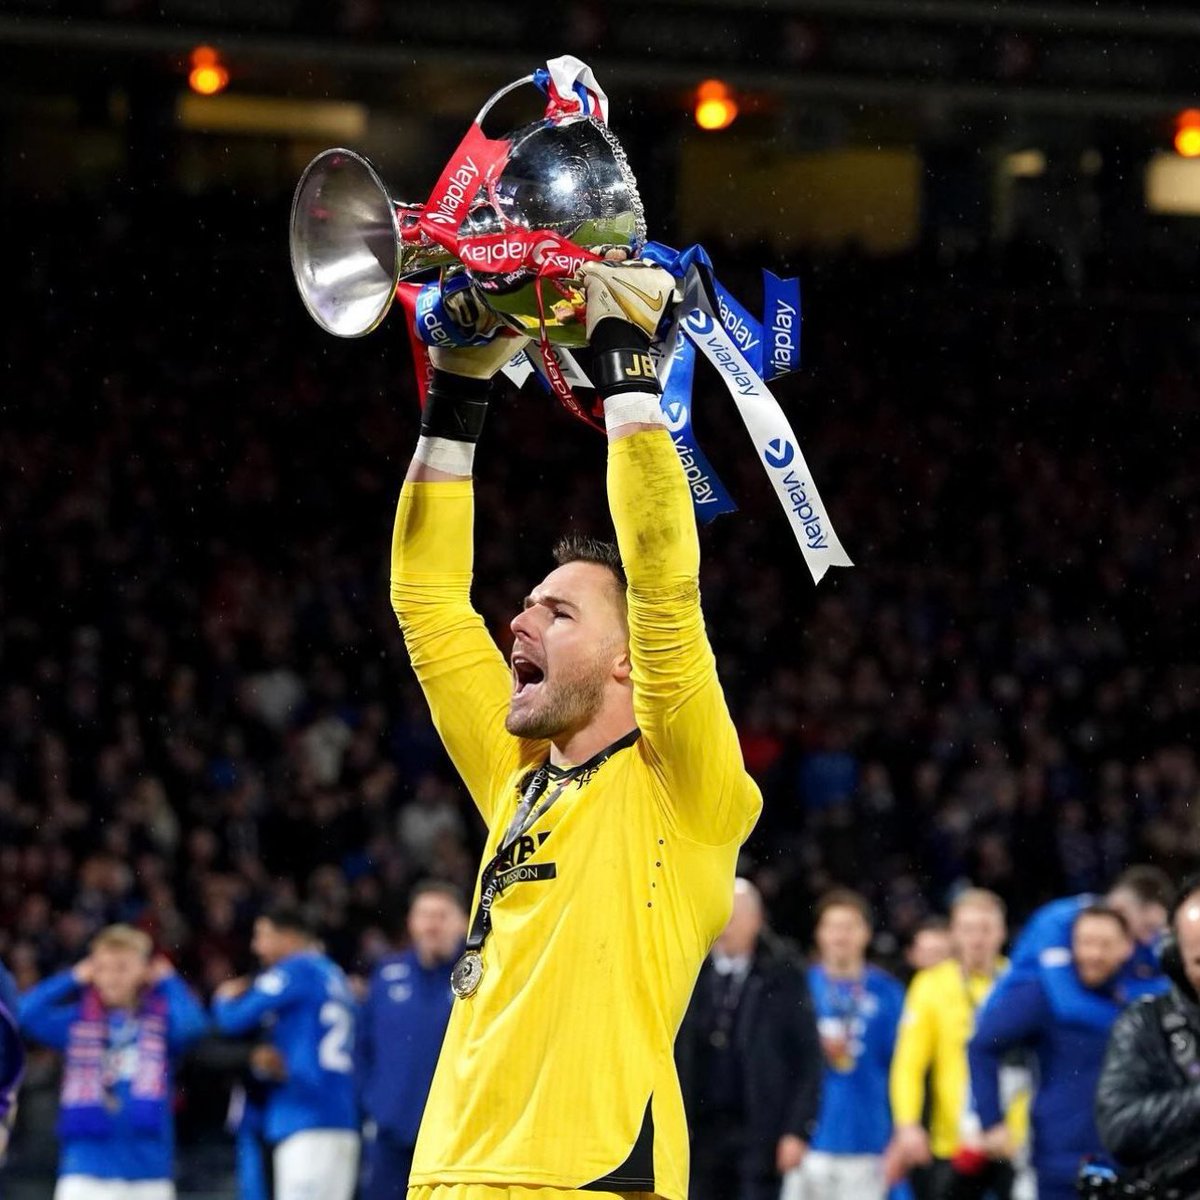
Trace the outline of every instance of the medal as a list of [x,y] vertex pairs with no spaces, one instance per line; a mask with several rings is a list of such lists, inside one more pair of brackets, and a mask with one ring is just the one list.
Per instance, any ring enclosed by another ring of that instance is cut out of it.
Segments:
[[483,973],[483,964],[481,954],[475,950],[469,950],[456,962],[451,975],[451,988],[456,997],[464,999],[473,995],[478,989]]

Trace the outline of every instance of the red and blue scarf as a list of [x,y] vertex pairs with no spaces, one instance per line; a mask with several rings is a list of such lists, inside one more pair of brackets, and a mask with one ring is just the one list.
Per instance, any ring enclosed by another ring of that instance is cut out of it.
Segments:
[[[105,1009],[95,988],[87,988],[82,997],[79,1018],[70,1026],[60,1104],[59,1133],[61,1137],[105,1137],[113,1132],[113,1115],[120,1103],[116,1090],[117,1080],[110,1077],[109,1051],[112,1040],[111,1014]],[[137,1010],[137,1064],[129,1089],[128,1116],[132,1128],[149,1133],[160,1130],[168,1116],[169,1092],[168,1065],[168,1007],[166,998],[158,989],[145,992]]]

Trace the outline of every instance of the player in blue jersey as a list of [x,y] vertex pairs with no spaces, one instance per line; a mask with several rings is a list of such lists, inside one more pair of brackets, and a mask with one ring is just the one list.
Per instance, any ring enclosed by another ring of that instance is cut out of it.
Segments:
[[1095,1095],[1110,1031],[1123,1008],[1140,995],[1151,994],[1160,986],[1157,980],[1129,981],[1124,971],[1135,946],[1123,914],[1101,905],[1086,907],[1075,916],[1066,968],[1034,968],[1002,978],[980,1012],[968,1052],[972,1092],[983,1131],[984,1148],[994,1159],[1012,1157],[1009,1131],[1003,1120],[999,1081],[1002,1061],[1016,1048],[1033,1049],[1038,1063],[1038,1082],[1031,1112],[1032,1158],[1040,1200],[1069,1200],[1076,1195],[1075,1180],[1083,1159],[1104,1154],[1095,1120]]
[[54,1200],[174,1200],[173,1066],[181,1052],[209,1029],[204,1009],[163,958],[152,958],[152,940],[142,931],[121,924],[103,929],[93,941],[89,957],[71,970],[49,978],[22,996],[19,1005],[20,1028],[28,1037],[65,1053],[59,1117],[60,1168]]
[[356,1056],[364,1114],[371,1126],[362,1200],[404,1200],[418,1130],[454,1000],[450,985],[451,971],[462,950],[468,928],[464,898],[453,884],[429,881],[413,889],[406,924],[409,946],[404,952],[384,959],[373,974],[360,1016],[360,1039]]
[[881,1200],[887,1193],[882,1156],[892,1135],[888,1076],[905,994],[899,981],[867,963],[865,957],[872,931],[870,907],[862,896],[847,889],[835,889],[818,902],[815,934],[818,956],[807,975],[825,1059],[817,1126],[802,1166],[785,1178],[783,1200]]
[[1156,949],[1173,899],[1173,887],[1167,874],[1154,866],[1138,865],[1125,870],[1104,895],[1086,893],[1053,901],[1036,910],[1026,923],[1015,943],[1011,955],[1011,970],[1017,975],[1038,965],[1055,968],[1069,968],[1071,957],[1071,936],[1076,918],[1084,909],[1100,904],[1115,910],[1123,916],[1134,939],[1134,952],[1124,970],[1131,978],[1143,980],[1161,976]]
[[355,1002],[343,973],[323,952],[305,916],[293,906],[278,905],[260,916],[255,923],[252,948],[265,970],[252,980],[232,980],[221,986],[213,999],[213,1017],[220,1032],[238,1036],[262,1030],[278,1053],[278,1083],[265,1097],[262,1134],[273,1148],[274,1200],[352,1200],[356,1182],[359,1142],[354,1072]]

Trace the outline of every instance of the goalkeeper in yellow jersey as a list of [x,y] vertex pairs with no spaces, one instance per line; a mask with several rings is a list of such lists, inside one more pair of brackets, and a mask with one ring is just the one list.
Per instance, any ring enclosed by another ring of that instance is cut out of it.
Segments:
[[659,393],[646,350],[674,287],[670,274],[655,267],[603,263],[584,267],[589,342],[608,432],[608,496],[619,549],[579,539],[559,544],[555,569],[532,588],[514,619],[512,660],[506,663],[470,603],[473,529],[472,462],[491,378],[514,352],[511,338],[474,348],[437,351],[420,441],[400,498],[393,540],[391,598],[436,728],[489,828],[465,952],[454,971],[455,1002],[414,1154],[409,1200],[559,1200],[570,1195],[642,1195],[686,1200],[688,1170],[686,1121],[671,1049],[700,966],[730,913],[737,855],[761,808],[761,795],[745,770],[704,628],[698,589],[699,549],[688,486],[660,414]]

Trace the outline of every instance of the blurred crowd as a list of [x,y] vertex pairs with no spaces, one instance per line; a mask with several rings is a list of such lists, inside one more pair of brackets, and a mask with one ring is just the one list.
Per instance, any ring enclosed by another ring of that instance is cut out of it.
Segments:
[[[472,889],[481,829],[429,726],[386,596],[387,550],[395,496],[416,434],[416,401],[405,338],[395,325],[357,343],[337,343],[307,321],[288,278],[280,212],[228,200],[175,198],[170,226],[106,204],[79,239],[61,237],[69,215],[45,205],[10,214],[27,233],[11,291],[22,318],[0,329],[0,949],[22,987],[79,958],[98,927],[123,920],[143,928],[203,994],[247,966],[248,922],[264,901],[305,904],[333,958],[351,972],[370,969],[416,878],[433,875]],[[855,568],[813,587],[730,404],[702,366],[697,383],[697,434],[743,509],[703,532],[703,601],[727,696],[767,806],[744,859],[782,934],[809,940],[813,898],[838,883],[863,890],[881,917],[876,952],[892,957],[967,879],[1000,895],[1015,924],[1051,894],[1097,890],[1130,861],[1151,859],[1176,876],[1200,862],[1194,729],[1200,671],[1191,636],[1200,588],[1200,483],[1188,455],[1197,419],[1190,312],[1093,291],[1073,295],[1031,250],[1012,279],[984,260],[830,258],[793,263],[805,280],[804,369],[777,385]],[[476,602],[499,640],[565,527],[603,533],[602,443],[530,385],[497,401],[479,456]],[[777,266],[767,249],[709,241],[723,281],[753,306],[758,265]]]

